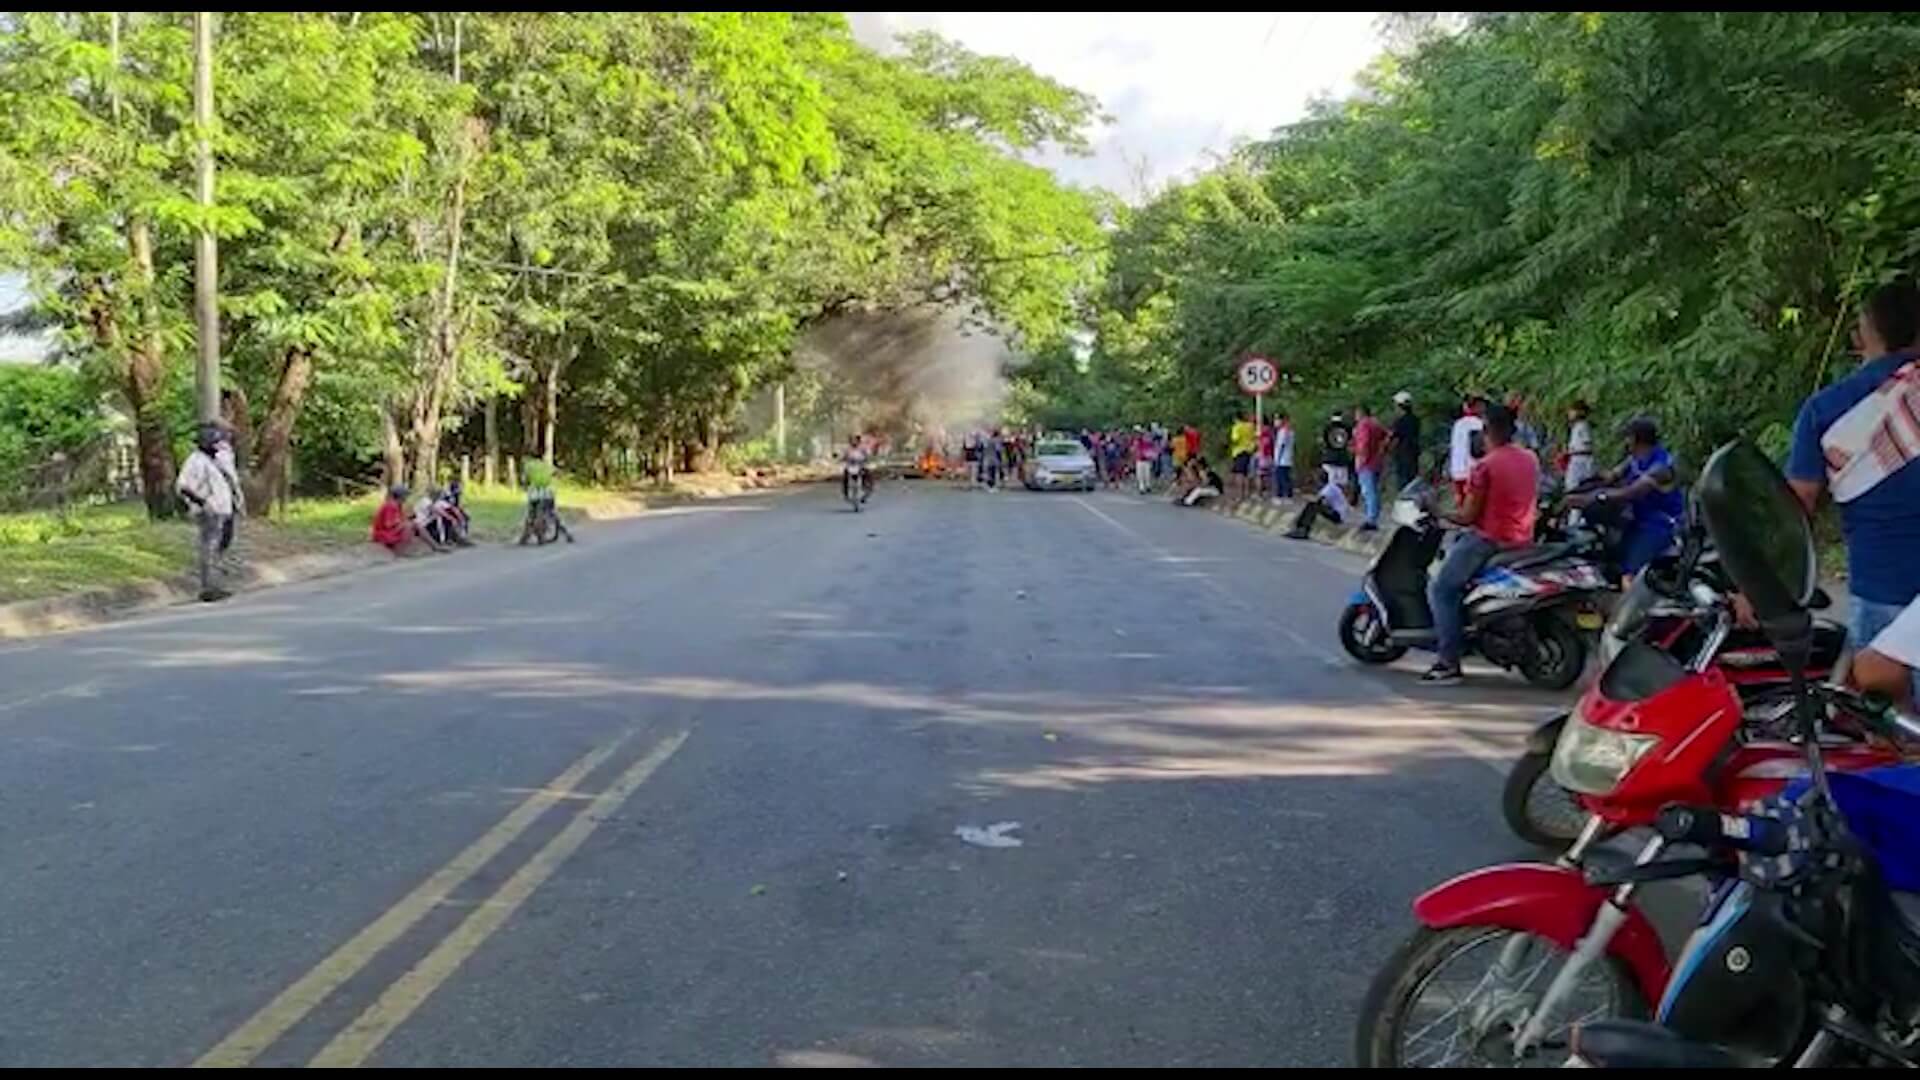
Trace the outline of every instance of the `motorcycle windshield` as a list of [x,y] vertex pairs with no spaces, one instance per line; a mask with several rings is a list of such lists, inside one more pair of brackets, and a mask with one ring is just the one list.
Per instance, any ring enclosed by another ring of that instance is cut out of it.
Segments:
[[1644,573],[1635,576],[1632,583],[1617,603],[1613,613],[1603,632],[1618,647],[1637,639],[1641,634],[1659,597]]

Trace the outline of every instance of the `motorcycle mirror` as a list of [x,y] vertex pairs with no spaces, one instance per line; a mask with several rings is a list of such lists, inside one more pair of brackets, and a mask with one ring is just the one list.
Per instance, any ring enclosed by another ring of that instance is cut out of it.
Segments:
[[1763,624],[1778,623],[1785,632],[1804,619],[1815,590],[1815,555],[1811,528],[1802,507],[1776,466],[1750,442],[1738,439],[1718,449],[1706,463],[1695,489],[1695,501],[1702,521],[1733,584],[1746,595]]

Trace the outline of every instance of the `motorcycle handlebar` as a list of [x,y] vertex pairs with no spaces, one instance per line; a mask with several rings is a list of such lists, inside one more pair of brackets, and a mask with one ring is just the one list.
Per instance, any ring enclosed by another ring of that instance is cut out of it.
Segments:
[[1656,831],[1669,842],[1685,842],[1707,847],[1724,847],[1764,856],[1780,855],[1787,851],[1786,831],[1779,823],[1770,819],[1721,814],[1711,808],[1695,808],[1675,805],[1662,809],[1655,822]]

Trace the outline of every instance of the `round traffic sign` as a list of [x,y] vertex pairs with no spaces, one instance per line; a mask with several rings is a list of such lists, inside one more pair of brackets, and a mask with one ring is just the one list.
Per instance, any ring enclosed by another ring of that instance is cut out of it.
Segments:
[[1250,357],[1240,363],[1237,369],[1237,381],[1240,388],[1244,393],[1257,396],[1268,394],[1277,385],[1279,374],[1277,365],[1273,361],[1260,357]]

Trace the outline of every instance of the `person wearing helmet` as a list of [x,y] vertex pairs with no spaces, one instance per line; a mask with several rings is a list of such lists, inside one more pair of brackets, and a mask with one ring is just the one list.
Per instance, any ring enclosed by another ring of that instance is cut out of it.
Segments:
[[1626,424],[1627,457],[1606,476],[1606,487],[1568,497],[1568,505],[1578,508],[1611,504],[1625,506],[1627,528],[1621,555],[1622,570],[1629,579],[1674,544],[1684,518],[1685,504],[1673,457],[1661,442],[1656,422],[1648,416],[1637,416]]
[[196,570],[200,588],[199,600],[213,603],[231,594],[214,584],[213,577],[223,538],[236,508],[239,496],[232,474],[219,464],[218,455],[224,435],[216,425],[206,424],[197,431],[195,448],[188,456],[176,478],[176,491],[189,504],[189,512],[197,524]]

